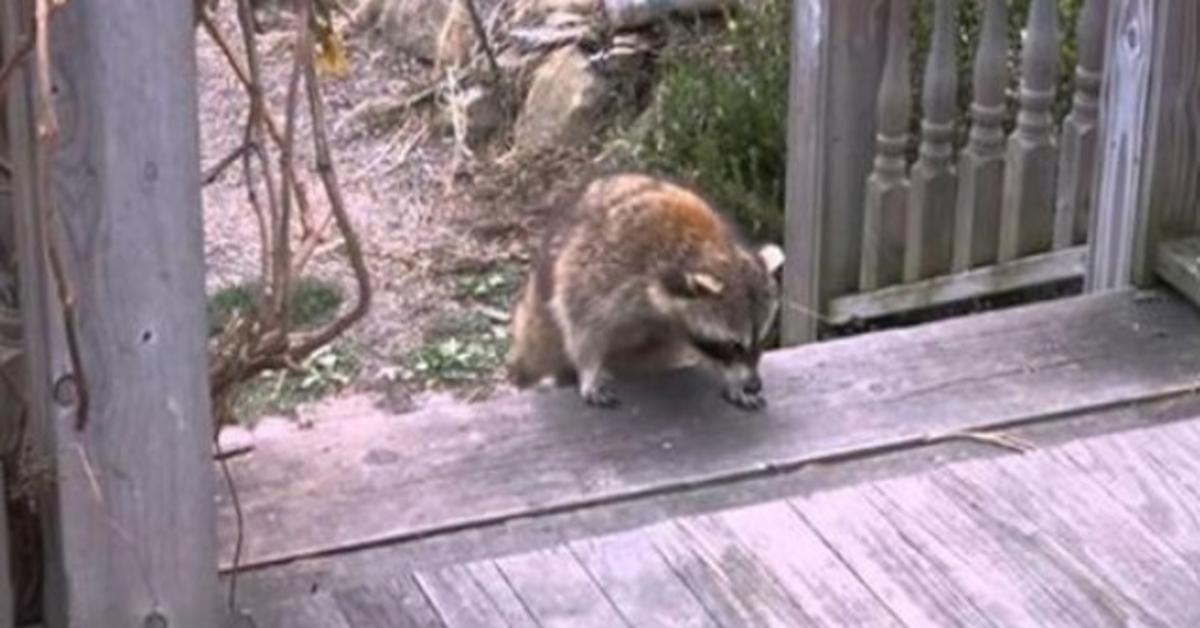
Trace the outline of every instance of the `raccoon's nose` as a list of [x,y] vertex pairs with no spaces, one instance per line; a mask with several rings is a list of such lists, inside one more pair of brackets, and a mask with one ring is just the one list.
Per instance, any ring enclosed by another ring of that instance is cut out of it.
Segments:
[[757,374],[754,374],[746,381],[743,387],[744,392],[751,394],[759,394],[762,390],[762,382],[760,378]]

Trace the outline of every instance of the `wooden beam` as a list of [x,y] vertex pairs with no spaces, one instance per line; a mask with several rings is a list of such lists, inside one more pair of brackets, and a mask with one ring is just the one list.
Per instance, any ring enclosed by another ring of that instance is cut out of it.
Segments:
[[[1006,429],[1194,394],[1200,369],[1200,313],[1180,299],[1153,292],[1121,291],[1102,295],[1068,298],[770,352],[761,362],[768,407],[751,416],[720,401],[710,379],[692,371],[617,382],[623,406],[613,412],[586,408],[571,388],[499,397],[486,403],[438,407],[396,416],[381,410],[325,417],[314,429],[259,441],[253,454],[231,460],[245,525],[240,566],[251,571],[296,561],[318,571],[308,559],[438,537],[451,546],[449,535],[525,520],[729,485],[852,458],[860,459],[928,444],[944,435]],[[231,565],[237,518],[222,484],[219,520],[223,569]]]
[[[783,272],[783,292],[788,304],[781,313],[781,338],[785,346],[814,341],[817,336],[819,315],[830,298],[856,290],[858,282],[863,221],[864,186],[874,153],[875,99],[883,64],[883,38],[888,4],[871,0],[796,0],[793,4],[792,44],[788,113],[788,146],[784,243],[787,256]],[[826,164],[837,164],[838,168],[826,168]]]
[[1105,68],[1100,107],[1099,149],[1095,187],[1088,271],[1084,290],[1094,292],[1147,283],[1151,276],[1150,242],[1153,209],[1149,201],[1156,145],[1159,138],[1158,124],[1162,83],[1159,69],[1168,43],[1164,39],[1166,16],[1171,0],[1112,0],[1109,7]]
[[[46,547],[45,626],[157,626],[206,628],[218,625],[214,472],[210,459],[211,419],[208,399],[193,2],[106,1],[65,3],[52,17],[49,41],[60,137],[52,165],[50,197],[58,218],[47,226],[33,166],[46,156],[33,140],[34,116],[41,107],[28,79],[14,84],[7,120],[16,151],[14,202],[18,220],[25,347],[30,363],[29,401],[34,431],[55,480],[42,488]],[[74,301],[83,373],[89,395],[87,426],[76,429],[78,392],[65,348],[61,306],[41,233],[45,225],[53,232]],[[5,19],[11,27],[16,11],[6,10]]]
[[1083,275],[1087,250],[1083,244],[1071,248],[1019,258],[1014,260],[912,283],[901,284],[871,292],[849,295],[831,300],[826,318],[831,324],[841,324],[947,304],[1077,278]]

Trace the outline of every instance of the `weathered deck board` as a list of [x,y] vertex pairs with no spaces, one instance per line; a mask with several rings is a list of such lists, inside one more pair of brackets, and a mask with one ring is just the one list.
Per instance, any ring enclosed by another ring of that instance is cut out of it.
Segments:
[[948,569],[942,558],[929,552],[925,544],[910,538],[869,502],[860,490],[846,489],[816,495],[796,502],[796,509],[827,541],[859,578],[878,595],[891,611],[907,626],[961,625],[966,626],[991,626],[989,618],[960,586],[954,573]]
[[415,576],[417,582],[431,603],[435,606],[442,621],[448,626],[484,628],[491,627],[515,627],[537,625],[527,612],[521,613],[510,603],[513,596],[511,590],[496,595],[476,579],[475,574],[494,567],[489,562],[466,565],[452,566],[437,572]]
[[1021,535],[1058,561],[1061,569],[1075,572],[1077,581],[1104,598],[1113,609],[1144,623],[1177,626],[1200,626],[1200,607],[1194,603],[1200,584],[1195,573],[1165,542],[1152,534],[1080,470],[1056,462],[1051,455],[1016,460],[1004,458],[986,466],[968,463],[932,477],[955,486],[955,495],[973,508],[978,508],[997,521],[1005,522],[1010,533]]
[[903,626],[877,597],[808,526],[785,502],[779,501],[727,511],[716,515],[698,517],[680,523],[683,528],[701,531],[715,537],[734,539],[785,587],[801,609],[820,624],[843,625]]
[[760,626],[764,628],[784,628],[811,624],[812,620],[799,606],[783,585],[762,568],[746,548],[727,535],[697,534],[695,529],[685,530],[675,521],[649,527],[645,532],[660,553],[721,626]]
[[1060,456],[1086,473],[1120,504],[1131,511],[1140,523],[1166,543],[1186,561],[1194,573],[1200,573],[1200,466],[1195,455],[1200,451],[1200,443],[1191,437],[1196,432],[1163,428],[1152,432],[1136,433],[1122,439],[1073,443],[1062,448]]
[[[690,607],[697,598],[717,623],[726,626],[958,625],[985,626],[1045,625],[1064,626],[1156,625],[1182,627],[1200,625],[1200,576],[1184,557],[1200,540],[1194,505],[1187,503],[1200,487],[1200,463],[1193,460],[1200,443],[1200,417],[1188,421],[1104,435],[1026,454],[960,462],[916,474],[711,514],[680,518],[586,542],[594,546],[619,540],[624,548],[653,546],[657,551],[631,551],[620,557],[621,571],[596,582],[605,595],[590,595],[593,604],[608,608],[614,598],[607,591],[613,577],[628,574],[613,589],[647,588],[638,598],[666,608],[676,600]],[[545,550],[523,555],[528,565],[551,573],[559,573]],[[688,589],[660,575],[644,580],[640,574],[661,574],[664,558]],[[593,611],[582,598],[574,611],[581,614]],[[660,625],[627,618],[630,626]],[[670,589],[654,590],[659,581],[672,583]]]
[[[717,401],[715,386],[686,373],[622,387],[626,408],[613,412],[584,408],[573,391],[515,396],[485,404],[389,417],[389,421],[347,421],[319,425],[313,433],[261,444],[252,455],[231,461],[246,520],[243,565],[257,566],[504,520],[765,474],[837,455],[925,442],[931,435],[1015,423],[1192,391],[1200,373],[1200,317],[1179,299],[1118,293],[1061,301],[781,351],[768,356],[762,368],[771,404],[765,413],[747,416]],[[233,513],[223,492],[220,523],[224,562],[232,555]]]
[[879,513],[885,513],[901,535],[917,543],[955,579],[956,585],[973,600],[972,605],[996,624],[1003,626],[1095,626],[1112,624],[1113,617],[1096,611],[1092,600],[1064,574],[1056,570],[1051,560],[1031,548],[1029,544],[995,529],[995,521],[979,519],[927,477],[913,477],[896,484],[886,482],[863,488],[861,492]]
[[631,533],[598,538],[583,539],[569,544],[571,550],[621,614],[633,626],[651,625],[666,628],[716,628],[720,626],[709,613],[649,540],[642,535]]
[[411,578],[404,578],[373,585],[362,585],[332,592],[334,600],[348,623],[355,628],[440,628],[444,626],[427,600]]
[[545,628],[613,628],[628,625],[604,592],[592,579],[568,549],[560,546],[530,553],[501,558],[496,563],[505,580],[535,619],[533,625]]

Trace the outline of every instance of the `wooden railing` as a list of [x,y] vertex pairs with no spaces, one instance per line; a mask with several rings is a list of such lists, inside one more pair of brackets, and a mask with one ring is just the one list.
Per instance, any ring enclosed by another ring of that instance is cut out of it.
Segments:
[[[787,344],[815,339],[817,319],[840,324],[1083,276],[1097,149],[1097,117],[1105,44],[1108,0],[1086,0],[1076,26],[1077,59],[1072,106],[1060,125],[1053,117],[1062,30],[1056,0],[1031,0],[1017,64],[1010,68],[1007,0],[933,0],[934,13],[920,93],[915,95],[910,76],[913,0],[796,0],[790,117],[786,292],[791,307],[784,309],[784,339]],[[972,63],[972,102],[967,112],[957,110],[958,72],[955,50],[957,5],[963,1],[982,4],[982,24]],[[1010,114],[1005,91],[1014,72],[1019,80],[1015,126],[1006,138],[1004,123]],[[970,129],[960,147],[955,143],[955,121],[967,113]],[[920,138],[910,137],[910,115],[920,102]],[[908,148],[916,138],[920,146],[914,159]]]

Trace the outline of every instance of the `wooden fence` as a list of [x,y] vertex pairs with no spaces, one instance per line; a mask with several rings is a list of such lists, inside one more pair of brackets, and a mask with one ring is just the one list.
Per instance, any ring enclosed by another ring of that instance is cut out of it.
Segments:
[[[785,344],[816,339],[818,312],[829,323],[839,324],[1083,276],[1097,156],[1098,110],[1109,0],[1087,0],[1078,17],[1072,106],[1060,125],[1052,116],[1062,31],[1056,0],[1031,0],[1019,54],[1010,55],[1007,30],[1009,6],[1006,0],[932,0],[934,11],[920,93],[915,95],[910,74],[913,0],[795,0],[789,132],[790,147],[786,239],[789,262],[784,272],[785,291],[794,307],[784,309],[783,332]],[[957,7],[963,1],[982,4],[982,21],[971,69],[972,102],[967,113],[958,110]],[[1015,128],[1006,135],[1003,123],[1010,111],[1006,92],[1012,78],[1018,78]],[[965,141],[955,145],[955,122],[965,113],[970,121]],[[921,118],[918,138],[911,138],[909,119],[918,101]],[[912,140],[920,141],[915,159],[908,151]]]

